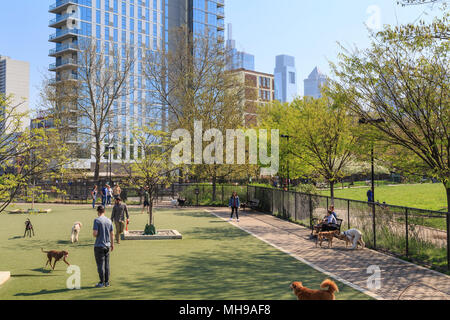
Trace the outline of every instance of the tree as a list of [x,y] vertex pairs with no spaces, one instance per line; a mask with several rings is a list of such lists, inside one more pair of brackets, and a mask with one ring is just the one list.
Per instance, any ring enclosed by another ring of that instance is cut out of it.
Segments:
[[98,181],[100,170],[100,163],[107,150],[104,145],[111,143],[118,138],[118,118],[119,111],[118,102],[120,98],[130,95],[134,90],[134,84],[129,82],[134,68],[135,56],[133,49],[125,45],[120,48],[100,48],[95,41],[86,40],[79,43],[76,75],[70,74],[45,87],[44,100],[49,102],[50,108],[48,109],[55,117],[58,129],[61,133],[79,146],[77,154],[79,158],[89,158],[93,155],[95,162],[94,179]]
[[[194,120],[202,123],[201,133],[216,129],[236,129],[242,126],[243,120],[243,100],[244,85],[235,74],[226,70],[227,62],[229,58],[224,47],[216,38],[205,35],[193,35],[185,28],[170,30],[172,42],[168,51],[163,48],[157,52],[147,51],[143,60],[145,76],[152,92],[150,105],[155,105],[162,109],[167,108],[169,116],[168,123],[168,132],[178,129],[186,129],[193,138],[195,130]],[[227,176],[237,168],[223,165],[223,159],[216,153],[218,149],[214,148],[211,156],[212,162],[202,163],[196,162],[194,166],[196,172],[201,172],[203,177],[208,177],[213,182],[213,201],[216,197],[216,184],[219,179]],[[210,142],[202,141],[202,148],[217,142],[217,136],[212,136]],[[191,157],[194,161],[194,153]]]
[[154,228],[153,209],[153,204],[159,186],[163,185],[167,186],[178,179],[177,173],[180,168],[176,166],[170,161],[170,157],[173,145],[167,133],[158,129],[155,124],[150,124],[142,128],[133,130],[133,136],[138,147],[138,158],[128,163],[123,165],[124,169],[127,173],[128,177],[128,185],[137,186],[143,191],[146,187],[149,194],[150,205],[148,209],[149,221],[146,231],[150,226]]
[[298,98],[288,105],[277,104],[264,108],[261,115],[264,127],[280,128],[281,131],[290,136],[290,147],[282,149],[284,156],[294,162],[304,177],[317,175],[329,182],[331,196],[334,201],[334,187],[337,182],[344,177],[346,166],[351,163],[358,137],[355,131],[355,121],[338,97],[325,96],[319,99],[314,99],[310,97]]
[[[383,31],[372,36],[372,46],[365,50],[344,50],[337,65],[332,65],[337,78],[332,84],[334,90],[344,93],[346,102],[350,109],[361,118],[369,119],[382,118],[385,122],[368,122],[378,133],[377,139],[385,144],[386,154],[395,168],[407,172],[431,176],[442,181],[447,193],[448,207],[450,207],[450,160],[449,156],[450,124],[449,86],[450,82],[449,65],[449,41],[438,37],[422,36],[412,37],[388,26]],[[427,34],[430,25],[417,26],[417,35]]]
[[31,186],[33,181],[44,179],[51,179],[63,171],[67,160],[65,157],[65,148],[61,143],[59,139],[59,134],[54,130],[43,128],[30,128],[22,129],[22,120],[27,114],[19,111],[20,104],[16,105],[11,104],[12,99],[0,94],[0,205],[0,212],[4,211],[9,204],[24,190],[31,189],[33,199],[37,188]]

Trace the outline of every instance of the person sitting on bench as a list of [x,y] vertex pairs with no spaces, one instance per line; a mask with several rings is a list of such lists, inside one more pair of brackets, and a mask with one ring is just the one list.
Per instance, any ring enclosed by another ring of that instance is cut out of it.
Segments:
[[321,224],[321,231],[333,231],[338,229],[336,217],[334,215],[331,210],[328,210],[327,215]]

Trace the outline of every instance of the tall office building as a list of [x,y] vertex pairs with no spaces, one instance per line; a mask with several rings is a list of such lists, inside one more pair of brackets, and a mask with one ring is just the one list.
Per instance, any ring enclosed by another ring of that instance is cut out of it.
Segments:
[[308,96],[313,97],[317,99],[321,97],[322,97],[321,91],[321,87],[327,83],[327,77],[320,71],[318,67],[315,67],[314,69],[308,77],[308,78],[304,80],[304,96]]
[[[186,26],[195,33],[203,33],[207,31],[210,36],[216,38],[220,41],[224,42],[224,0],[57,0],[48,10],[57,16],[49,22],[49,26],[56,29],[56,33],[50,35],[49,41],[55,43],[55,48],[50,50],[50,56],[55,57],[56,62],[50,65],[50,70],[56,73],[55,82],[71,80],[77,81],[77,59],[80,54],[78,45],[85,39],[96,41],[98,47],[109,49],[111,53],[120,52],[120,48],[125,44],[133,47],[137,60],[127,85],[135,91],[128,97],[124,97],[114,103],[113,109],[121,112],[115,112],[114,126],[121,132],[113,161],[118,162],[135,158],[138,151],[131,144],[132,139],[130,132],[133,123],[141,127],[146,118],[159,122],[164,129],[168,117],[166,108],[162,106],[158,110],[154,105],[146,106],[142,101],[151,101],[149,90],[150,86],[143,77],[141,60],[142,56],[142,49],[149,48],[154,51],[163,48],[170,49],[169,30],[176,27]],[[78,165],[86,169],[92,167],[93,157]]]
[[[12,106],[18,106],[16,110],[21,113],[28,113],[29,109],[29,92],[30,66],[28,62],[11,59],[10,57],[2,56],[0,54],[0,94],[7,96],[12,96],[12,100],[11,102]],[[22,129],[25,130],[29,124],[29,116],[22,118]]]
[[297,72],[295,66],[295,58],[291,56],[285,55],[280,55],[276,57],[276,65],[274,74],[275,80],[275,98],[281,102],[285,103],[286,102],[290,103],[296,98],[298,93],[297,86]]
[[224,42],[224,31],[225,27],[224,22],[224,0],[168,0],[168,30],[182,26],[186,26],[195,35],[203,35],[207,34],[212,38],[217,38],[217,41]]
[[232,24],[228,24],[228,38],[226,43],[226,47],[230,55],[230,60],[227,66],[227,70],[245,69],[246,70],[255,71],[255,59],[254,55],[244,52],[238,51],[236,48],[236,43],[233,38],[232,31]]

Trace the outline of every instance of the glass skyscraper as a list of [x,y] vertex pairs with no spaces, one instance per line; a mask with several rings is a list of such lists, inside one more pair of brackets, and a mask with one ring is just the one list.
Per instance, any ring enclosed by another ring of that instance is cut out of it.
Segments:
[[[77,58],[79,54],[78,45],[84,39],[95,40],[98,47],[105,48],[105,51],[120,53],[123,45],[135,47],[136,63],[127,85],[135,91],[128,97],[124,97],[114,103],[115,116],[114,126],[120,127],[121,137],[118,148],[120,152],[113,158],[118,161],[123,159],[127,160],[136,156],[137,152],[135,148],[124,149],[130,139],[130,131],[132,124],[143,125],[146,119],[157,120],[163,128],[167,119],[167,111],[164,107],[158,108],[138,102],[151,101],[149,91],[145,88],[150,88],[143,77],[142,70],[142,50],[149,48],[155,51],[162,48],[168,48],[170,29],[174,27],[186,25],[195,33],[204,33],[207,29],[211,36],[223,42],[224,24],[224,0],[58,0],[49,8],[49,12],[55,14],[55,18],[50,21],[49,26],[57,30],[49,36],[49,41],[55,43],[55,47],[51,49],[49,55],[55,58],[56,62],[50,65],[49,70],[55,72],[54,82],[77,80]],[[72,141],[76,141],[76,133]]]

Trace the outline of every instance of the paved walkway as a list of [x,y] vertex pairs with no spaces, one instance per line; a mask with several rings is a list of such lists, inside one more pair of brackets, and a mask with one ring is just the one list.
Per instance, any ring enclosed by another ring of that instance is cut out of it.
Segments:
[[[310,230],[301,226],[279,219],[273,216],[248,211],[245,213],[241,211],[241,218],[240,223],[233,222],[232,224],[305,263],[335,279],[366,293],[377,299],[398,300],[450,300],[450,277],[446,275],[433,271],[369,249],[353,251],[345,248],[345,242],[337,240],[333,242],[333,248],[328,250],[327,243],[324,243],[324,248],[316,247],[314,241],[309,240]],[[373,274],[366,271],[371,266],[378,266],[381,270],[381,288],[377,290],[371,290],[367,288],[367,280]],[[230,212],[223,208],[208,208],[207,211],[223,219],[228,220]]]

